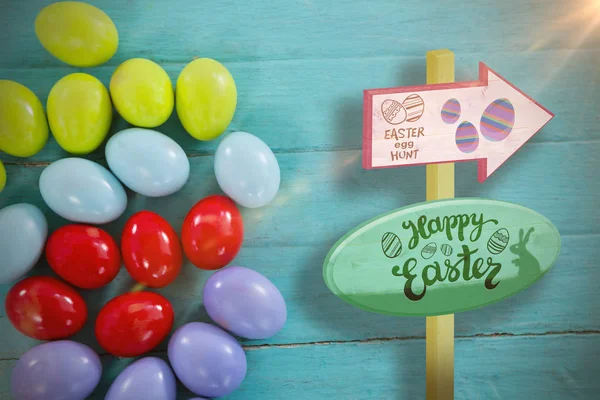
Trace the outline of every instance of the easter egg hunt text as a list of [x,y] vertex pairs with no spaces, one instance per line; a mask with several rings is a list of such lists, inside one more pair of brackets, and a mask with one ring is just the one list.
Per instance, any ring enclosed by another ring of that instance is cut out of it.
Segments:
[[384,140],[395,140],[396,142],[394,146],[397,150],[390,151],[391,160],[396,161],[402,159],[417,159],[419,150],[415,148],[415,144],[413,139],[417,139],[420,137],[424,136],[424,127],[416,127],[412,128],[400,128],[386,129],[384,132]]

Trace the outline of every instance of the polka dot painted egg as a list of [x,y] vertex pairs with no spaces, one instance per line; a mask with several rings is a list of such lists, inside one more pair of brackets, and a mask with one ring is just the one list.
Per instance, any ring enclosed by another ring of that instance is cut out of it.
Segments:
[[452,124],[458,121],[460,117],[461,111],[461,107],[459,101],[453,98],[447,101],[443,106],[441,112],[441,117],[444,122],[448,124]]
[[397,100],[387,99],[382,103],[381,110],[384,119],[389,123],[395,125],[399,124],[405,121],[407,117],[407,113],[404,107]]
[[455,138],[456,144],[459,150],[464,153],[470,153],[476,150],[479,143],[479,139],[477,129],[469,122],[466,121],[461,123],[457,129]]
[[496,142],[504,140],[511,133],[515,120],[515,111],[511,102],[507,99],[498,99],[491,103],[485,110],[482,116],[480,126],[481,132],[486,139]]
[[424,112],[424,102],[422,98],[416,94],[412,94],[403,101],[402,106],[406,109],[407,117],[407,122],[415,122],[420,119]]

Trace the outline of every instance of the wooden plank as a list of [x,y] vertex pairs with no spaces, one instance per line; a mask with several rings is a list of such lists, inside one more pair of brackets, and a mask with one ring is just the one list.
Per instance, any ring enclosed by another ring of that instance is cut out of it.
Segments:
[[[426,395],[428,400],[450,400],[454,398],[454,314],[426,317]],[[454,197],[455,168],[453,162],[443,164],[426,165],[426,200],[429,201],[450,198]],[[455,54],[448,50],[435,50],[427,52],[427,84],[450,83],[455,81]]]
[[[246,239],[236,263],[257,269],[270,278],[282,291],[288,303],[290,317],[286,328],[267,343],[291,343],[330,340],[359,340],[367,338],[425,336],[424,321],[410,318],[398,319],[367,313],[347,305],[328,291],[319,272],[328,250],[345,233],[360,223],[385,211],[421,201],[425,190],[423,170],[406,168],[364,172],[360,167],[360,151],[351,152],[278,154],[283,177],[281,191],[273,204],[263,209],[243,210],[246,226]],[[557,263],[549,273],[531,288],[500,303],[475,311],[459,314],[456,320],[456,335],[503,332],[511,333],[584,330],[600,330],[600,295],[596,283],[600,278],[596,262],[600,255],[597,204],[600,182],[593,174],[595,157],[600,151],[600,144],[559,143],[527,145],[487,184],[481,185],[475,182],[475,166],[457,164],[457,177],[463,177],[464,183],[457,181],[457,194],[464,197],[477,193],[494,199],[513,201],[542,213],[557,225],[563,237],[563,249]],[[146,208],[160,213],[179,231],[185,215],[191,206],[203,196],[219,191],[213,175],[212,157],[192,157],[191,162],[192,177],[177,195],[152,199],[130,193],[127,215],[105,227],[118,240],[126,216]],[[201,289],[208,274],[186,264],[181,277],[161,291],[174,303],[178,322],[206,318],[201,305]],[[8,165],[8,186],[0,196],[0,206],[26,201],[40,206],[48,216],[51,231],[67,222],[52,213],[43,203],[37,185],[41,167],[25,167]],[[93,334],[93,319],[99,308],[113,296],[129,290],[134,284],[123,270],[116,281],[107,288],[84,293],[90,309],[90,321],[77,339],[97,346]],[[34,343],[12,329],[0,308],[0,358],[17,357]],[[48,268],[40,265],[32,273],[49,273]],[[11,285],[1,285],[0,294],[2,298]],[[368,202],[364,200],[364,193],[373,193]],[[577,172],[580,179],[572,179]]]
[[[248,374],[243,386],[226,399],[268,399],[284,397],[291,400],[311,398],[311,400],[328,399],[368,400],[397,399],[424,399],[425,373],[423,359],[425,351],[425,340],[393,340],[364,343],[340,343],[285,347],[269,347],[247,350]],[[600,389],[598,378],[600,366],[596,359],[600,346],[600,334],[584,335],[557,335],[530,337],[485,337],[457,339],[456,382],[456,400],[491,399],[535,399],[594,399]],[[104,374],[100,386],[91,398],[100,400],[117,374],[130,362],[126,359],[116,360],[111,357],[103,357]],[[0,398],[9,398],[10,372],[16,360],[0,361]],[[180,385],[178,399],[183,400],[191,398],[192,394]],[[167,359],[163,353],[160,358]]]
[[[239,95],[237,111],[228,131],[240,129],[257,134],[277,152],[361,149],[362,89],[400,85],[422,84],[425,80],[425,63],[422,57],[393,57],[361,59],[292,60],[288,61],[236,62],[226,64],[236,79]],[[596,117],[596,102],[587,100],[596,97],[594,88],[585,77],[597,74],[595,66],[600,63],[600,51],[551,51],[527,53],[506,52],[502,53],[479,52],[462,54],[456,61],[456,81],[478,79],[478,61],[483,60],[557,115],[548,126],[532,138],[531,142],[543,142],[600,140]],[[45,104],[48,93],[55,82],[76,69],[65,67],[46,69],[0,69],[0,78],[16,80],[31,88]],[[174,112],[169,121],[157,129],[172,137],[191,155],[213,153],[219,141],[203,142],[195,140],[185,132]],[[44,150],[33,157],[24,160],[2,154],[2,160],[12,162],[49,161],[68,156],[51,137]],[[115,67],[100,67],[85,70],[108,84]],[[174,81],[184,64],[168,64],[164,67]],[[115,115],[111,133],[128,127],[127,123]],[[89,156],[93,159],[103,158],[103,147]]]
[[[586,29],[585,22],[593,23],[591,11],[588,20],[581,15],[588,0],[576,0],[574,4],[560,0],[507,0],[500,3],[493,0],[465,0],[457,8],[440,1],[423,2],[419,0],[364,2],[349,0],[333,2],[282,0],[275,3],[269,0],[255,0],[250,7],[244,7],[234,0],[212,0],[208,1],[180,0],[175,7],[159,1],[133,0],[98,0],[90,2],[100,7],[112,17],[119,31],[120,48],[109,64],[116,65],[130,57],[154,57],[157,61],[182,62],[193,56],[204,56],[222,59],[226,61],[304,58],[308,59],[400,55],[422,57],[426,50],[450,45],[457,54],[477,52],[484,48],[491,53],[509,48],[519,52],[533,49],[599,48],[598,25]],[[8,22],[0,25],[0,67],[22,68],[55,66],[61,63],[43,50],[34,33],[33,26],[37,12],[49,2],[43,0],[3,2],[1,20]],[[464,34],[464,26],[470,27],[467,41]],[[406,35],[406,31],[416,31],[417,35]]]

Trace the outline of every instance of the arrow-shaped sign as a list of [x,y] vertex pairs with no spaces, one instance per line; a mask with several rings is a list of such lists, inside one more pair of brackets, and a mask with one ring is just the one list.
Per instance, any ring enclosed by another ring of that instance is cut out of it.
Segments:
[[479,81],[394,88],[365,90],[364,97],[363,165],[366,169],[478,160],[478,179],[482,183],[539,130],[553,118],[553,114],[481,62]]

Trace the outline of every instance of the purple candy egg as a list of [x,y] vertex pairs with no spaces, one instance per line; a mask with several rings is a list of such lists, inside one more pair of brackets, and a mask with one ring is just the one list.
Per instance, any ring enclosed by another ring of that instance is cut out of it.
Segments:
[[25,353],[17,362],[12,372],[11,383],[12,398],[16,400],[46,400],[50,399],[77,400],[85,399],[94,391],[100,380],[102,372],[102,366],[98,355],[88,346],[70,340],[62,340],[37,345]]
[[244,380],[247,369],[247,363],[245,354],[241,346],[234,337],[218,327],[206,323],[192,322],[182,326],[173,333],[168,345],[168,357],[176,375],[185,387],[197,395],[211,397],[220,397],[228,395],[237,389]]
[[175,378],[168,364],[164,361],[155,357],[148,357],[137,360],[131,364],[121,372],[112,384],[104,400],[129,400],[133,399],[156,400],[176,400],[176,383]]
[[213,274],[207,281],[204,288],[204,304],[209,315],[215,322],[225,329],[241,337],[252,339],[263,339],[271,337],[281,330],[287,320],[287,310],[285,301],[277,288],[271,281],[261,274],[251,269],[237,266],[232,266],[220,270]]

